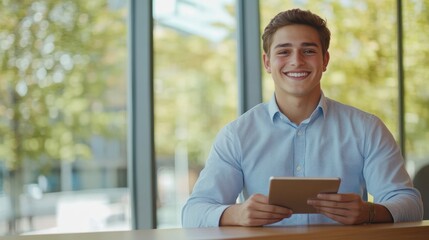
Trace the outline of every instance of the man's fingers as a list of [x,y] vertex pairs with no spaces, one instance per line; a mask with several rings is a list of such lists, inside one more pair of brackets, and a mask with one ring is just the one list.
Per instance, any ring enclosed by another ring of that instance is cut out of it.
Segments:
[[280,214],[281,215],[290,215],[293,213],[290,209],[278,206],[268,204],[268,197],[264,195],[260,194],[255,194],[250,197],[248,201],[248,207],[255,210],[263,212]]
[[367,217],[365,216],[366,211],[364,208],[364,203],[358,195],[354,194],[319,194],[316,199],[310,199],[306,202],[316,208],[318,212],[334,220],[344,224],[358,224],[364,222]]
[[253,211],[249,216],[250,218],[267,219],[282,219],[290,216],[292,214],[288,213],[279,213],[273,212],[257,211]]
[[307,200],[307,204],[311,205],[315,207],[321,207],[338,208],[348,208],[350,204],[342,202],[339,202],[327,200],[309,199],[311,200]]
[[[358,197],[354,194],[318,194],[316,199],[325,200],[340,202],[344,202],[355,201],[357,198]],[[359,198],[360,200],[360,197]]]

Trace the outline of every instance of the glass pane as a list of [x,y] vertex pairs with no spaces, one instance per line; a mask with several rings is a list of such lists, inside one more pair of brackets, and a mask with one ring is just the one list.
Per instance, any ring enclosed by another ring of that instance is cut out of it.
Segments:
[[[398,132],[397,127],[398,122],[397,99],[397,62],[396,19],[396,8],[395,1],[381,1],[363,0],[359,1],[331,0],[303,0],[299,1],[279,0],[266,0],[260,2],[261,14],[261,32],[271,18],[282,9],[299,8],[308,9],[326,19],[331,32],[330,57],[330,62],[322,80],[322,88],[326,96],[336,100],[359,108],[376,115],[381,118],[396,137]],[[264,72],[263,79],[263,96],[266,101],[272,96],[274,87],[270,76]]]
[[413,1],[404,1],[403,13],[404,15],[404,58],[405,80],[405,107],[406,111],[405,120],[407,164],[410,174],[414,175],[422,167],[429,164],[429,107],[429,91],[427,83],[427,78],[429,71],[427,67],[429,63],[429,46],[426,44],[428,35],[426,30],[429,26],[429,1],[419,0]]
[[235,0],[202,1],[196,0],[179,1],[157,0],[154,4],[155,21],[154,39],[155,78],[154,82],[155,110],[155,143],[157,164],[158,188],[158,228],[180,226],[181,209],[189,194],[199,173],[203,166],[216,133],[228,122],[235,118],[237,113],[237,100],[236,41]]
[[0,1],[0,217],[0,235],[25,233],[29,234],[63,232],[104,231],[130,228],[129,192],[127,186],[126,129],[127,78],[126,74],[127,46],[127,7],[125,1],[88,0],[61,1],[51,0],[32,1]]

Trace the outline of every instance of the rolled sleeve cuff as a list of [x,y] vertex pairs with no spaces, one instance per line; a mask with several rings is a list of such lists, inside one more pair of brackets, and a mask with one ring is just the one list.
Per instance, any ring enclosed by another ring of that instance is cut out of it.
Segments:
[[192,205],[187,205],[183,208],[182,217],[182,226],[185,228],[211,227],[218,227],[220,224],[220,219],[222,215],[225,210],[230,205],[222,205],[200,204],[190,204]]
[[207,223],[209,227],[218,227],[220,224],[220,220],[223,213],[230,205],[221,205],[217,207],[216,207],[208,217],[207,219]]
[[421,221],[423,218],[423,210],[422,203],[415,199],[411,200],[409,200],[406,204],[397,202],[388,202],[380,203],[388,209],[392,216],[395,223],[400,222],[404,222]]

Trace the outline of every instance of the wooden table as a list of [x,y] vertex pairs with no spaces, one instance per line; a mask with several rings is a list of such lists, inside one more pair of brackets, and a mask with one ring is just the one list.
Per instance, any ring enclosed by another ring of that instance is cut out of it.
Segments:
[[304,239],[313,239],[322,240],[326,239],[375,240],[381,240],[408,239],[412,240],[429,239],[429,220],[426,221],[406,223],[362,225],[354,226],[330,225],[316,225],[304,226],[282,227],[230,227],[208,228],[182,229],[162,229],[107,232],[79,233],[39,235],[17,236],[4,237],[0,239],[9,240],[143,240],[147,239],[154,240],[181,240],[204,239],[253,239],[276,240],[285,239],[289,240]]

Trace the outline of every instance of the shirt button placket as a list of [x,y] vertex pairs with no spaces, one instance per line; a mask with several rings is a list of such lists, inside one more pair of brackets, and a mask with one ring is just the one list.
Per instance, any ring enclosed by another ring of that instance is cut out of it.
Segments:
[[[295,138],[295,166],[294,173],[295,171],[295,176],[300,177],[304,177],[305,173],[304,169],[305,157],[305,128],[301,126],[297,130]],[[297,221],[300,222],[308,222],[307,216],[304,214],[300,214],[298,215],[297,216]]]
[[305,129],[303,128],[298,128],[296,133],[295,144],[295,166],[294,173],[295,171],[295,176],[299,177],[303,177],[304,175],[304,169],[305,147]]

